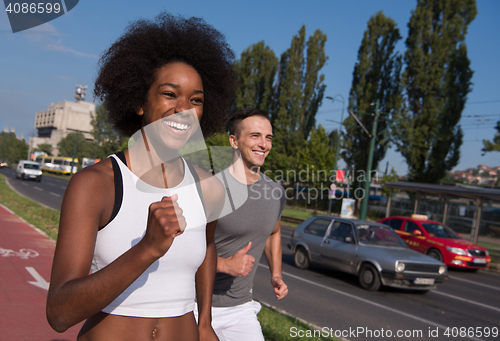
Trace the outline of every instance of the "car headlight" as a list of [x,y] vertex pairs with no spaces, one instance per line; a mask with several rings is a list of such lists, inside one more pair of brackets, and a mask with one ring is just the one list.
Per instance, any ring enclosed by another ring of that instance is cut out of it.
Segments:
[[463,249],[459,248],[451,247],[448,246],[446,247],[449,252],[460,255],[467,256],[467,251]]
[[439,274],[444,274],[446,271],[446,266],[440,266],[439,269]]
[[396,265],[396,272],[403,272],[405,269],[405,264],[401,262],[397,262]]

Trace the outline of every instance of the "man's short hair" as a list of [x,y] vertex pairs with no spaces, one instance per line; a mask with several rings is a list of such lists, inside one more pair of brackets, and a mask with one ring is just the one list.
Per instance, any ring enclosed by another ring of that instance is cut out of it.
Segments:
[[269,122],[270,120],[269,116],[266,111],[259,109],[247,107],[236,112],[232,115],[231,116],[229,120],[229,134],[232,135],[236,135],[236,132],[239,125],[243,120],[249,117],[254,116],[260,116],[266,118]]

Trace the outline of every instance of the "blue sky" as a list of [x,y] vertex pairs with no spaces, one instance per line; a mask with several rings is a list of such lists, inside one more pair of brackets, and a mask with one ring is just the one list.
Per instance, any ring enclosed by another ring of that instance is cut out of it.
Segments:
[[[75,84],[88,85],[87,100],[93,101],[92,92],[98,58],[123,32],[129,22],[142,18],[152,18],[162,10],[181,15],[201,17],[225,34],[237,57],[251,44],[264,40],[278,56],[289,47],[293,35],[305,24],[309,36],[317,28],[327,34],[326,53],[329,59],[322,71],[325,75],[326,95],[331,96],[339,94],[347,100],[352,80],[352,74],[362,37],[370,17],[381,10],[396,21],[403,37],[397,47],[402,53],[405,48],[404,42],[408,33],[407,24],[417,1],[411,0],[313,0],[308,1],[282,0],[231,1],[227,0],[198,1],[192,0],[173,1],[165,0],[134,1],[82,0],[68,13],[46,24],[18,33],[12,34],[6,12],[0,10],[0,129],[13,128],[27,138],[37,133],[33,126],[36,112],[47,109],[49,104],[65,100],[73,100]],[[461,122],[465,134],[461,152],[461,159],[455,169],[461,170],[482,164],[500,166],[500,152],[489,153],[481,157],[482,139],[493,139],[496,123],[500,118],[500,100],[498,83],[500,78],[498,59],[500,52],[500,23],[498,19],[500,12],[500,0],[478,0],[478,14],[470,26],[467,41],[471,67],[474,71],[473,86]],[[338,124],[326,120],[340,121],[342,104],[325,99],[315,118],[329,131],[338,128]],[[401,176],[407,173],[406,161],[392,148],[378,168],[383,172],[387,161]]]

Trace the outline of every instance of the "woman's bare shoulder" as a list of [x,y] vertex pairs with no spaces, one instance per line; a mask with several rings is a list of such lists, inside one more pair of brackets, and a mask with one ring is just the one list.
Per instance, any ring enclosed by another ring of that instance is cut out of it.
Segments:
[[112,164],[110,159],[105,159],[96,164],[86,167],[74,174],[70,182],[74,186],[89,186],[93,187],[108,183],[113,180],[113,171]]
[[96,164],[86,167],[73,175],[67,187],[64,198],[63,205],[66,200],[70,202],[77,201],[83,203],[91,203],[91,202],[103,204],[114,190],[114,178],[112,164],[110,159],[106,159]]

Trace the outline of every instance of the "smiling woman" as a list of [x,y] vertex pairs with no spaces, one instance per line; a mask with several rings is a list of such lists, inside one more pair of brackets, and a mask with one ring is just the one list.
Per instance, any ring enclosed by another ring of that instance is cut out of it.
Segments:
[[[47,318],[54,329],[61,332],[82,320],[86,321],[79,335],[79,341],[108,339],[127,340],[217,340],[210,321],[211,298],[215,272],[216,253],[213,240],[215,225],[212,217],[219,215],[225,191],[216,178],[182,158],[179,150],[197,135],[209,135],[222,129],[226,122],[234,81],[232,66],[233,54],[220,33],[200,19],[188,19],[162,14],[153,21],[139,21],[131,25],[126,32],[102,57],[94,93],[105,103],[110,120],[120,132],[135,139],[128,150],[113,155],[98,164],[87,167],[73,176],[67,188],[61,210],[60,227],[47,302]],[[199,314],[198,327],[193,314],[196,295]]]

